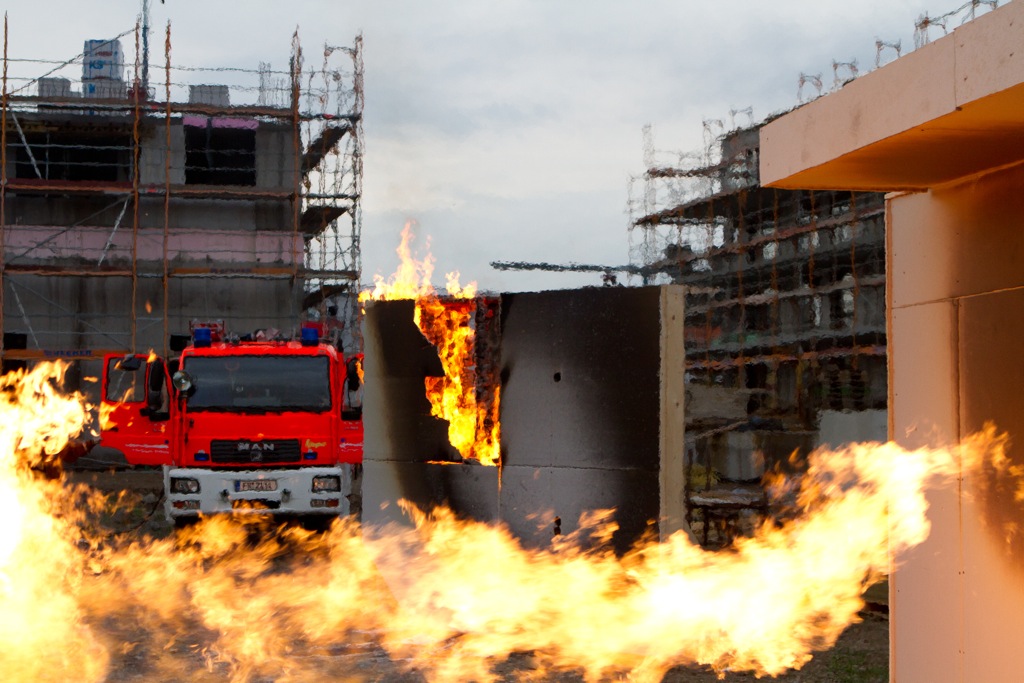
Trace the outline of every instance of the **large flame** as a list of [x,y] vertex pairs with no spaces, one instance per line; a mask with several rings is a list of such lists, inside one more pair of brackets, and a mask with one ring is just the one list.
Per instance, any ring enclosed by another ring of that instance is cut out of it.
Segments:
[[955,485],[960,475],[983,466],[996,466],[1019,485],[1022,472],[1007,466],[1003,440],[992,428],[954,447],[905,450],[893,444],[864,444],[813,454],[805,477],[776,485],[772,494],[792,507],[785,520],[767,524],[726,551],[706,552],[680,532],[662,543],[645,542],[622,558],[603,550],[584,550],[568,536],[548,548],[525,549],[505,528],[461,520],[448,510],[409,511],[415,527],[364,529],[347,519],[320,535],[293,528],[272,532],[268,522],[216,517],[162,540],[139,534],[98,533],[84,513],[97,504],[63,482],[40,477],[34,469],[48,465],[86,421],[81,397],[60,397],[61,365],[41,365],[32,373],[4,378],[0,418],[0,506],[5,522],[0,541],[0,658],[7,681],[101,681],[117,669],[138,680],[372,680],[413,670],[428,681],[495,680],[511,652],[531,653],[527,678],[535,681],[553,672],[575,671],[589,681],[620,679],[657,682],[671,666],[701,664],[716,669],[772,675],[804,665],[815,652],[830,647],[844,628],[858,619],[862,590],[928,534],[926,491],[932,487]]
[[86,566],[73,521],[61,507],[64,491],[59,482],[45,478],[44,471],[54,466],[59,454],[86,424],[87,412],[79,396],[63,397],[57,389],[64,377],[64,365],[43,363],[29,373],[15,372],[0,379],[0,520],[0,628],[0,661],[5,679],[15,681],[100,681],[106,667],[106,654],[90,628],[84,625],[79,596]]
[[475,330],[472,324],[476,309],[475,299],[477,291],[474,283],[461,287],[457,271],[446,275],[446,297],[442,300],[431,283],[434,261],[429,254],[420,261],[413,256],[410,244],[413,236],[411,223],[406,223],[397,252],[400,259],[399,267],[389,280],[376,275],[374,290],[361,294],[361,300],[371,299],[380,300],[416,299],[414,321],[425,337],[437,348],[444,373],[444,377],[427,377],[425,383],[426,395],[430,403],[432,415],[449,422],[448,436],[450,442],[464,458],[477,460],[484,465],[498,465],[500,460],[499,392],[495,392],[493,401],[486,402],[478,401],[475,367]]

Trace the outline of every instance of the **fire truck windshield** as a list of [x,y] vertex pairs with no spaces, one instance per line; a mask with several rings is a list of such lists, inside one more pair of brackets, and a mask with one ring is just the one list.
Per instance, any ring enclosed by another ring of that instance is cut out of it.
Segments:
[[331,398],[328,357],[321,356],[232,355],[228,356],[190,356],[183,359],[183,367],[194,379],[195,391],[186,399],[189,410],[206,410],[255,413],[294,411],[325,411],[331,409]]

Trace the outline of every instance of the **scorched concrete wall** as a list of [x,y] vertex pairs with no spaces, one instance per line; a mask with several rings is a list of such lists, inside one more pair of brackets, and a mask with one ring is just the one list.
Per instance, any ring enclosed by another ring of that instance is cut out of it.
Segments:
[[429,417],[423,378],[441,373],[436,353],[413,323],[413,302],[377,302],[367,309],[364,335],[366,359],[363,519],[370,524],[401,519],[396,503],[403,498],[422,508],[443,504],[474,519],[503,522],[528,546],[545,546],[555,534],[577,531],[581,514],[614,508],[616,550],[623,551],[648,529],[667,533],[682,527],[683,423],[682,287],[610,288],[501,295],[500,304],[501,443],[503,464],[500,468],[457,462],[446,438],[447,423]]

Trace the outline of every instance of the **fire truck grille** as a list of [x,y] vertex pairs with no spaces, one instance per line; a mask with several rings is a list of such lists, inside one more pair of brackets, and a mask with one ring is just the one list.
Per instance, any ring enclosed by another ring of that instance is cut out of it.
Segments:
[[211,461],[219,463],[273,463],[298,462],[301,457],[299,440],[295,439],[285,440],[266,440],[260,441],[238,440],[212,440],[211,445]]

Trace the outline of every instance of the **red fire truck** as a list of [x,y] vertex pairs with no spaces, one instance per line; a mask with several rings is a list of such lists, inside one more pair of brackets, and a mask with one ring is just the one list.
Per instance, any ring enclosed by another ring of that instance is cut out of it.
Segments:
[[315,327],[304,327],[299,341],[225,339],[222,324],[198,324],[178,357],[168,362],[152,354],[106,357],[101,408],[101,447],[120,452],[129,465],[162,465],[167,514],[178,522],[196,518],[200,514],[234,511],[302,515],[337,515],[350,513],[350,497],[359,479],[362,461],[361,354],[345,359],[332,345],[321,343]]

